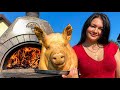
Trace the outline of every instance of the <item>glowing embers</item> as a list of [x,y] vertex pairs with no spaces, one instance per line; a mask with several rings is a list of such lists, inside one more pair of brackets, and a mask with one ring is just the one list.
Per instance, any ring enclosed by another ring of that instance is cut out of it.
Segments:
[[38,48],[32,47],[28,46],[30,47],[23,47],[18,50],[12,54],[8,60],[8,62],[6,68],[9,69],[16,69],[19,68],[17,69],[24,68],[38,68],[38,64],[40,59],[40,49]]

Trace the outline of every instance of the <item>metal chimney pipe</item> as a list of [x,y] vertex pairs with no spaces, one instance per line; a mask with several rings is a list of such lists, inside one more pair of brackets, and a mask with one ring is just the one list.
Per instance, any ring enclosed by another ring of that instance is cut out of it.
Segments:
[[39,18],[39,12],[26,12],[26,16],[30,16]]

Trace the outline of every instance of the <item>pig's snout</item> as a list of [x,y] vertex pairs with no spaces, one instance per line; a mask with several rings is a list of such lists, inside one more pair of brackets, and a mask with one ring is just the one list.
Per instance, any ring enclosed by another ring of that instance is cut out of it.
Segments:
[[61,53],[57,53],[53,55],[52,54],[52,59],[51,57],[53,64],[57,65],[61,65],[64,64],[65,60],[65,55]]

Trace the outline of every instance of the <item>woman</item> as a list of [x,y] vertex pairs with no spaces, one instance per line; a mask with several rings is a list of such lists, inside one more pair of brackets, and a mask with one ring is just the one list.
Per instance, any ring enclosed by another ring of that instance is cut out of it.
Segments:
[[[120,77],[120,53],[118,45],[113,42],[109,41],[110,26],[110,22],[108,16],[102,13],[93,13],[86,21],[83,27],[81,35],[81,38],[78,44],[73,47],[77,55],[78,59],[78,69],[76,69],[76,68],[69,71],[71,72],[67,75],[62,75],[63,78],[72,78],[76,77],[85,78],[115,78]],[[78,74],[78,70],[80,74],[79,76]]]

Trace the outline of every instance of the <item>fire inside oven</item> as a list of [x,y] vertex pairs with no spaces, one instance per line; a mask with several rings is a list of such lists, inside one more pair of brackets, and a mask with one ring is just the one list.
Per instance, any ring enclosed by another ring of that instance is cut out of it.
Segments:
[[4,64],[5,64],[4,67],[6,69],[17,69],[32,68],[38,68],[38,64],[40,60],[41,46],[38,44],[26,44],[19,46],[10,52],[6,58],[5,62],[6,61]]

